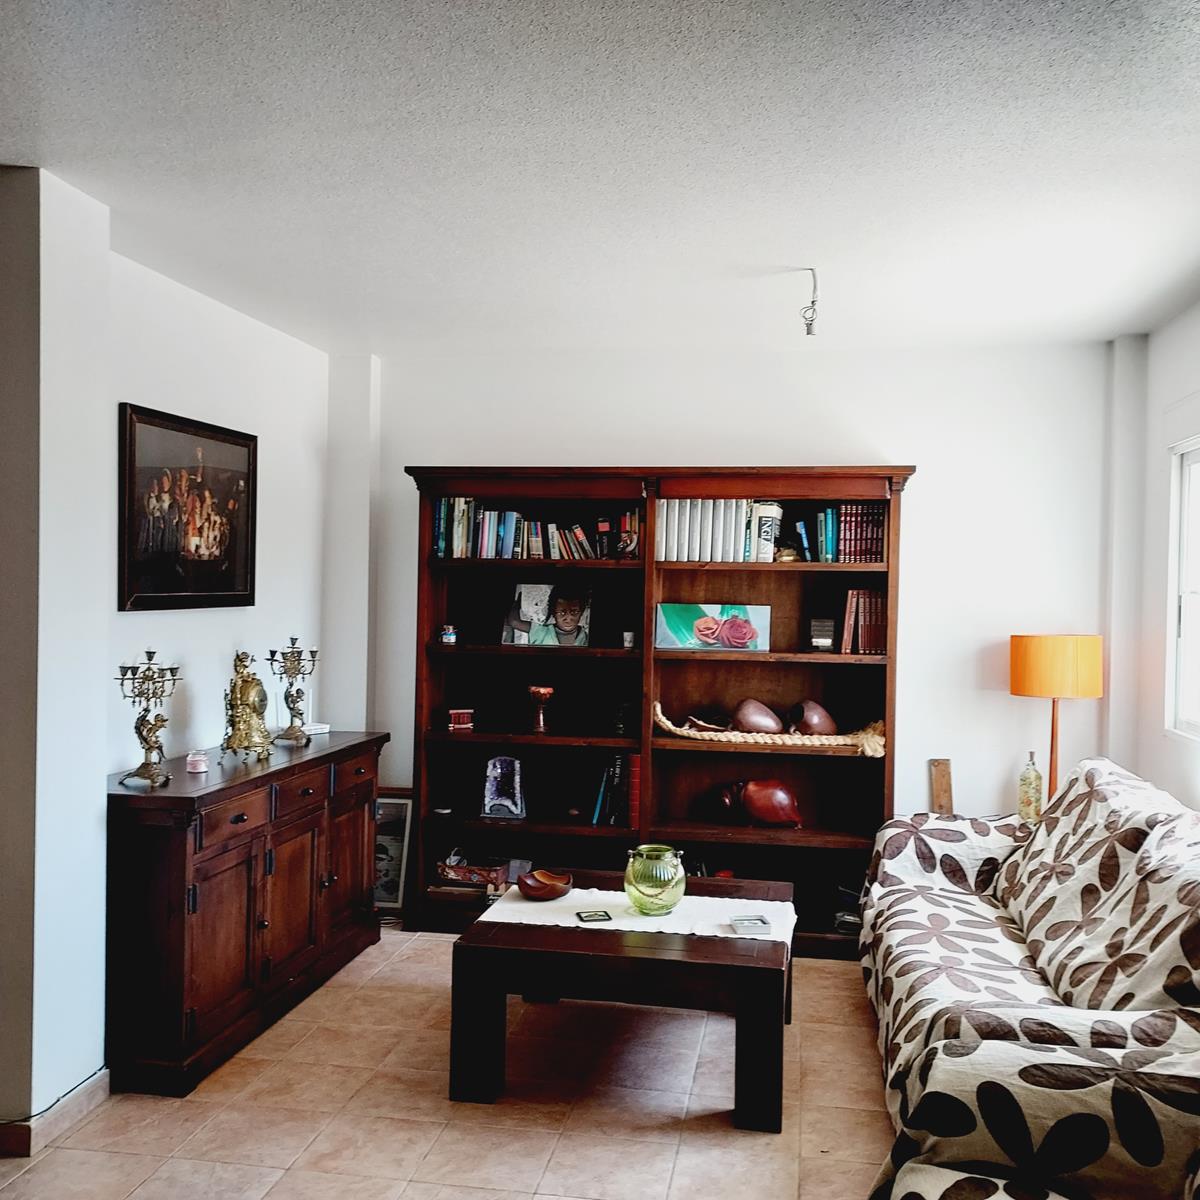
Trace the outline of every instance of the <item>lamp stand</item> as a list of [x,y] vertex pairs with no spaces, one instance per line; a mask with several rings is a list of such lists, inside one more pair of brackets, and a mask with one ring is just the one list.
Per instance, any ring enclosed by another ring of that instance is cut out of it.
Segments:
[[1047,805],[1056,793],[1058,785],[1058,734],[1059,698],[1052,698],[1052,716],[1049,763],[1048,788],[1045,800]]

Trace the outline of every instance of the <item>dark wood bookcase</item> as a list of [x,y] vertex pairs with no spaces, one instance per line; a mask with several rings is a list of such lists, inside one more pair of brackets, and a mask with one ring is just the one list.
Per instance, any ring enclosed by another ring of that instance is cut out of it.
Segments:
[[[455,846],[471,860],[527,858],[535,865],[623,870],[627,849],[640,842],[664,841],[682,848],[688,869],[793,883],[798,914],[796,952],[832,957],[853,954],[853,939],[833,932],[833,914],[845,905],[838,888],[860,888],[875,830],[892,815],[901,494],[913,466],[726,468],[559,468],[407,467],[420,492],[414,783],[416,820],[406,898],[407,921],[416,928],[460,930],[483,908],[482,896],[440,888],[435,865]],[[654,557],[659,498],[773,500],[783,507],[785,531],[823,505],[866,501],[882,505],[885,535],[881,562],[658,562]],[[641,523],[638,559],[555,560],[437,557],[434,516],[439,498],[458,496],[537,520],[584,524],[603,514],[637,510]],[[760,747],[684,740],[660,730],[652,718],[655,699],[676,724],[705,709],[731,709],[746,696],[785,712],[800,699],[818,700],[847,733],[883,719],[888,745],[884,758],[863,757],[854,747]],[[656,607],[661,601],[771,605],[771,652],[654,650]],[[500,632],[517,584],[567,580],[584,585],[592,601],[590,644],[585,648],[500,645]],[[697,819],[701,799],[725,782],[759,778],[782,778],[796,794],[804,818],[801,829],[778,829]],[[887,645],[883,654],[815,652],[809,640],[810,619],[834,618],[838,648],[848,588],[867,588],[883,595]],[[603,769],[618,755],[641,755],[641,794],[638,827],[589,824]],[[487,760],[501,754],[520,759],[528,812],[525,821],[481,818]],[[554,686],[546,736],[534,734],[530,685]],[[473,732],[449,732],[449,708],[475,709]],[[438,637],[444,624],[456,626],[458,644],[444,647]],[[622,647],[624,630],[636,631],[635,648]]]

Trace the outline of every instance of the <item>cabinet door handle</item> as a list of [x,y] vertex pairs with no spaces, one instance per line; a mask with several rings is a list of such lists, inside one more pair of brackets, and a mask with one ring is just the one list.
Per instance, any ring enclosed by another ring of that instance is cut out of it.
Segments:
[[311,787],[305,787],[300,790],[299,794],[301,798],[305,798],[314,794],[314,789]]
[[248,813],[243,812],[232,815],[230,819],[230,823],[235,825],[244,823],[248,821]]
[[265,930],[269,928],[270,924],[270,919],[260,918],[257,923],[258,929]]
[[366,768],[362,766],[359,766],[354,769],[354,776],[361,776],[366,774]]
[[319,886],[321,890],[326,890],[330,885],[330,878],[323,875],[319,881]]
[[332,874],[330,877],[330,883],[332,884],[338,882],[339,878],[338,874]]

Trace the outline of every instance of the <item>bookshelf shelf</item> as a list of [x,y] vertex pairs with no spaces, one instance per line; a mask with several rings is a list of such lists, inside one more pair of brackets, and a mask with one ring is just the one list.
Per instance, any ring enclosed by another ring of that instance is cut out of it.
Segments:
[[717,753],[752,755],[765,754],[792,757],[816,756],[827,757],[861,758],[859,750],[853,746],[782,746],[710,742],[671,737],[653,737],[651,745],[654,752],[677,752],[706,754]]
[[447,730],[428,730],[424,736],[427,741],[440,744],[445,743],[485,745],[514,745],[564,748],[589,747],[636,751],[640,743],[635,739],[619,737],[576,735],[545,735],[496,732],[451,732]]
[[888,573],[888,563],[839,563],[795,561],[789,562],[710,562],[688,561],[658,561],[653,564],[656,569],[670,571],[739,572],[763,572]]
[[492,571],[518,568],[529,571],[547,569],[603,571],[642,571],[645,565],[643,559],[585,559],[573,560],[538,558],[498,558],[492,559],[470,558],[441,558],[434,556],[429,561],[430,567],[437,571],[451,572],[477,570]]
[[[537,867],[621,870],[631,845],[658,840],[689,846],[689,869],[793,882],[798,918],[794,952],[837,958],[853,954],[854,939],[833,932],[842,889],[858,890],[867,867],[873,831],[892,816],[901,497],[912,467],[560,468],[409,467],[420,495],[418,563],[413,862],[406,875],[405,926],[414,929],[462,930],[486,905],[486,895],[441,886],[436,867],[457,846],[469,862],[529,860]],[[848,731],[882,719],[887,733],[887,756],[867,759],[853,746],[787,747],[704,742],[669,736],[653,723],[653,702],[679,721],[688,714],[717,721],[749,696],[785,715],[801,700],[816,700]],[[658,604],[769,606],[771,651],[655,649]],[[590,647],[498,645],[518,585],[582,588],[588,603]],[[679,539],[684,501],[700,515],[701,535],[732,558],[742,512],[761,545],[806,530],[814,557],[861,556],[883,561],[669,562],[672,515]],[[735,780],[779,779],[795,796],[802,824],[797,830],[714,823],[713,793]],[[440,557],[439,547],[505,547],[510,524],[512,548],[535,549],[551,527],[600,552],[636,542],[637,558]],[[487,762],[503,756],[519,760],[526,819],[480,817]],[[487,730],[532,729],[531,687],[555,689],[546,713],[551,735]],[[813,621],[832,622],[835,653],[812,652]],[[450,733],[449,709],[473,708],[477,731]],[[460,645],[444,646],[438,636],[446,623],[457,628]],[[566,730],[625,731],[627,736],[571,735]],[[585,823],[597,809],[619,825]],[[479,530],[475,542],[462,542],[468,528]],[[631,630],[637,646],[621,648]]]
[[887,655],[867,655],[818,652],[784,653],[748,651],[684,650],[671,650],[655,649],[654,660],[661,662],[691,662],[706,661],[781,664],[854,665],[887,666],[889,661]]
[[489,646],[469,645],[448,646],[435,641],[427,646],[429,653],[442,657],[478,656],[496,658],[536,659],[547,657],[557,660],[592,659],[602,658],[632,661],[639,661],[642,653],[636,649],[557,646],[539,646],[502,644]]
[[740,844],[841,849],[869,850],[873,844],[872,839],[859,835],[823,829],[805,828],[792,829],[780,828],[723,826],[681,822],[655,827],[652,831],[654,838],[667,841]]

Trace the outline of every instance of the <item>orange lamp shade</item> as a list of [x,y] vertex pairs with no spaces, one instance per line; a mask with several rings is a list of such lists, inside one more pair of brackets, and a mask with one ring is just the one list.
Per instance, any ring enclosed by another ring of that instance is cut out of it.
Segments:
[[1103,695],[1102,651],[1103,639],[1101,635],[1013,635],[1010,640],[1010,693],[1014,695],[1053,698],[1095,698]]

